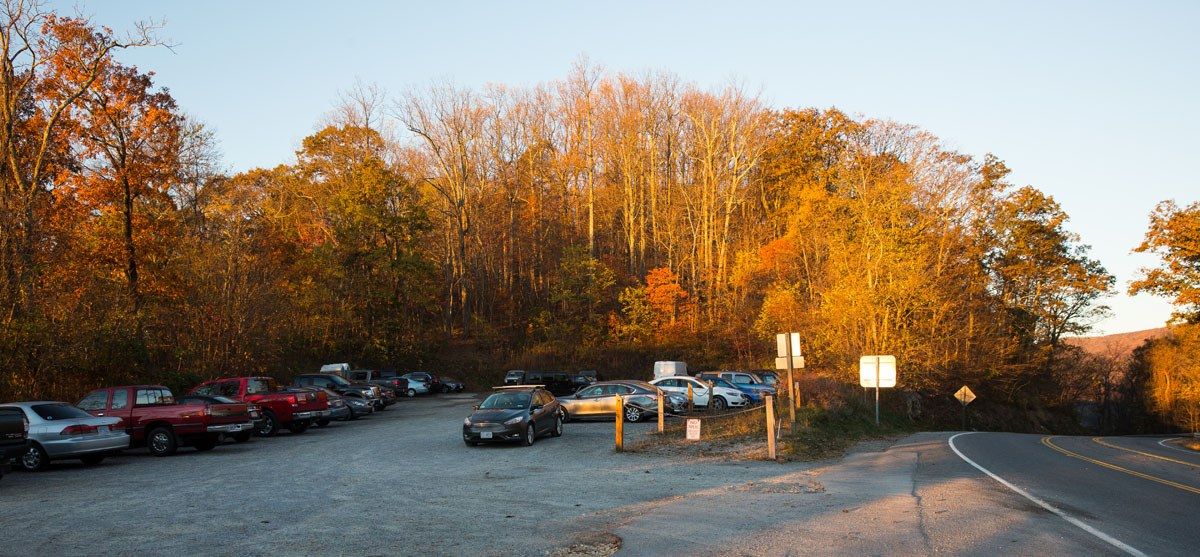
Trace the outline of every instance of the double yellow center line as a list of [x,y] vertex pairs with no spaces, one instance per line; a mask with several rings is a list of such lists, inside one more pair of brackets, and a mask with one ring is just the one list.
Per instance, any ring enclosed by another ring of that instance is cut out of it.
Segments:
[[[1061,447],[1053,443],[1050,436],[1042,437],[1042,443],[1052,449],[1068,456],[1130,475],[1200,495],[1200,489],[1192,486],[1161,478],[1088,457]],[[1120,449],[1139,453],[1192,466],[1192,464],[1167,458],[1122,448],[1096,441],[1098,443]]]

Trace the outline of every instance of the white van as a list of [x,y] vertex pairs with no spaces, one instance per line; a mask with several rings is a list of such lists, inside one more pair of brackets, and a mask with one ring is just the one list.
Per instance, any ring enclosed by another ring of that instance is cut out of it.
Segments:
[[679,376],[687,376],[687,366],[685,362],[671,361],[659,361],[654,363],[654,379],[658,379],[666,377]]

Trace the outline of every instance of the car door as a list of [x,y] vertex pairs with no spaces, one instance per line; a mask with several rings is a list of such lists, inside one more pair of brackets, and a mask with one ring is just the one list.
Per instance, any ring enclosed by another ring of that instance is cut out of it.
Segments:
[[540,433],[544,433],[553,427],[552,410],[550,406],[554,398],[547,391],[536,391],[534,397],[534,403],[540,407],[532,413],[532,419],[535,425],[535,432]]
[[570,413],[576,416],[594,416],[599,407],[596,401],[603,396],[604,386],[600,385],[594,385],[581,390],[578,394],[579,398],[572,405],[573,411]]
[[686,384],[690,384],[692,386],[693,394],[693,404],[697,406],[707,406],[709,400],[710,390],[706,383],[696,379],[689,378],[679,380],[685,382],[684,394],[686,394]]

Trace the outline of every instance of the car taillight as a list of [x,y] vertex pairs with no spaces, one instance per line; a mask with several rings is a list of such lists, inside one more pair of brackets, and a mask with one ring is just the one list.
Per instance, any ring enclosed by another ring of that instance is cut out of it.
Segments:
[[65,436],[85,435],[98,433],[98,426],[80,424],[78,425],[72,425],[65,428],[60,432],[60,435]]
[[297,396],[295,395],[289,395],[288,397],[288,401],[292,406],[296,406],[297,404]]
[[30,424],[28,420],[28,419],[23,417],[23,431],[26,437],[28,436],[29,428]]

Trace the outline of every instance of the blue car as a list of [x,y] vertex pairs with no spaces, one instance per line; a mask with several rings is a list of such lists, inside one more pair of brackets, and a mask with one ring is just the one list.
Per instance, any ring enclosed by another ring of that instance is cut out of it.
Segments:
[[696,377],[705,381],[712,381],[715,386],[723,387],[731,389],[735,389],[747,395],[751,404],[762,404],[764,401],[764,395],[769,394],[773,396],[776,393],[774,389],[761,384],[737,384],[721,376],[724,374],[710,373],[701,373]]

